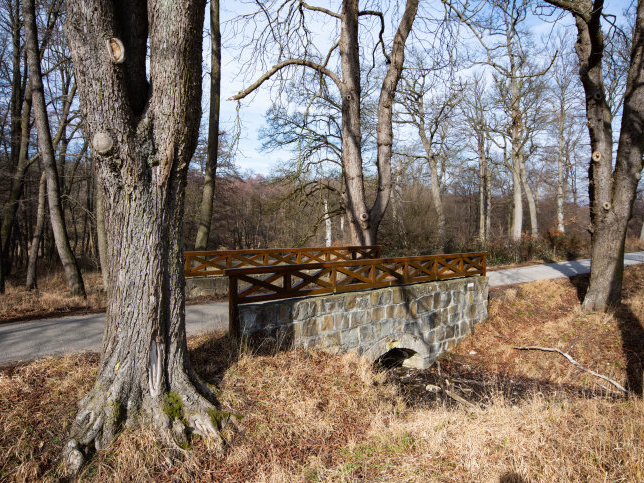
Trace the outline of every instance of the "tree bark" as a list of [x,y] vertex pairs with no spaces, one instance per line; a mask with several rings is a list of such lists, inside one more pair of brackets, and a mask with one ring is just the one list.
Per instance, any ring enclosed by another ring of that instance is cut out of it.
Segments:
[[[74,63],[86,133],[91,140],[104,200],[107,235],[108,302],[101,360],[95,385],[80,403],[80,410],[72,426],[65,458],[71,469],[77,469],[91,448],[102,448],[113,439],[121,427],[138,421],[149,422],[166,440],[183,440],[194,432],[210,438],[221,447],[222,441],[218,428],[221,424],[214,392],[196,376],[190,365],[185,334],[182,221],[187,168],[196,145],[200,116],[202,31],[205,0],[155,0],[143,1],[69,0],[65,30]],[[119,35],[125,50],[126,64],[116,63],[106,51],[106,39]],[[146,45],[149,45],[149,78],[155,89],[148,88],[146,77]],[[125,10],[128,18],[118,17]]]
[[33,0],[25,0],[23,6],[23,12],[25,24],[26,46],[35,122],[37,128],[39,146],[47,179],[48,201],[51,223],[59,256],[63,265],[69,288],[72,295],[86,297],[85,290],[80,270],[71,249],[66,229],[64,216],[60,202],[60,190],[54,155],[54,149],[52,141],[44,96],[36,27],[35,12]]
[[521,177],[518,169],[511,169],[512,177],[512,187],[513,191],[512,206],[511,229],[510,237],[513,241],[517,241],[521,239],[523,218],[523,207],[521,187]]
[[44,169],[40,178],[36,226],[34,232],[28,260],[26,283],[26,288],[29,290],[33,290],[37,288],[37,265],[38,255],[44,227],[46,204],[46,190],[47,178]]
[[590,284],[582,305],[583,310],[605,310],[620,303],[624,265],[623,255],[627,226],[630,217],[642,168],[642,156],[644,149],[644,2],[639,0],[636,9],[636,22],[633,34],[632,48],[624,98],[621,127],[614,170],[612,160],[613,145],[610,108],[607,102],[602,71],[602,59],[604,51],[604,38],[601,26],[603,11],[603,0],[580,0],[576,1],[548,0],[551,4],[570,11],[574,17],[578,35],[575,47],[580,63],[580,75],[586,98],[586,110],[592,155],[589,165],[589,185],[591,228],[591,265]]
[[376,129],[377,135],[377,157],[378,181],[376,198],[366,220],[368,224],[370,237],[370,244],[376,244],[378,229],[387,208],[391,194],[392,181],[391,170],[391,162],[393,139],[392,117],[393,113],[393,102],[404,64],[404,55],[406,40],[412,28],[417,12],[419,0],[406,0],[405,8],[394,38],[389,67],[382,84],[378,106],[377,123]]
[[195,250],[205,250],[207,246],[211,227],[212,213],[215,189],[219,142],[220,85],[221,81],[221,39],[219,13],[219,0],[210,0],[211,62],[210,105],[207,157],[205,169],[205,176],[200,207],[198,229],[195,244]]
[[108,292],[108,274],[107,243],[107,235],[105,221],[105,210],[103,198],[104,199],[102,185],[97,175],[95,184],[96,226],[98,251],[104,291]]
[[531,188],[528,182],[525,167],[525,161],[521,155],[520,162],[521,169],[520,172],[521,176],[521,180],[526,197],[528,205],[531,227],[531,236],[536,238],[539,234],[537,215],[537,210],[536,206],[535,197]]
[[564,174],[564,161],[565,139],[565,125],[566,115],[564,101],[565,97],[565,93],[562,93],[562,97],[558,115],[558,137],[557,160],[557,184],[556,207],[556,223],[558,233],[565,233],[564,217],[564,213],[563,209],[564,205],[564,185],[565,181]]
[[325,246],[329,248],[332,244],[332,224],[328,208],[328,199],[324,198],[324,205],[325,227]]

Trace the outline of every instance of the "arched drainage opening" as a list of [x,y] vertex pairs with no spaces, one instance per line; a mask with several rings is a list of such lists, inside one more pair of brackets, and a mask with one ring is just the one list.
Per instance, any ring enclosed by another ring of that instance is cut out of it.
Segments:
[[418,353],[414,350],[403,348],[394,348],[381,355],[373,364],[378,367],[391,368],[400,367],[404,365],[406,360],[412,357]]

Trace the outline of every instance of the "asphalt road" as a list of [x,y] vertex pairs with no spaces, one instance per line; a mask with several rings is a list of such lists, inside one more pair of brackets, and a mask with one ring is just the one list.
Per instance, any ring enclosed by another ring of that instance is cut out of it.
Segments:
[[[0,364],[13,361],[28,360],[71,352],[94,351],[100,350],[105,314],[94,314],[90,315],[73,316],[0,324]],[[589,272],[590,260],[575,261],[522,267],[488,272],[490,286],[494,287],[541,280],[568,277]],[[189,335],[215,330],[226,330],[228,323],[228,304],[224,302],[186,306],[186,326]],[[625,265],[644,263],[644,251],[626,254]]]
[[[100,350],[104,327],[105,313],[25,321],[0,325],[0,363],[23,360],[31,360],[47,356],[56,355],[73,352],[94,351]],[[198,305],[192,305],[186,306],[186,328],[189,336],[209,331],[228,329],[228,302],[220,302]]]

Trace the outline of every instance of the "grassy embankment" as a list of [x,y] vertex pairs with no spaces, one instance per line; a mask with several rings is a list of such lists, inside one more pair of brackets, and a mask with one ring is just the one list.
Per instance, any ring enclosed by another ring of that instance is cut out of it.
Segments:
[[[183,455],[163,446],[147,429],[126,429],[114,445],[98,453],[84,469],[83,478],[93,481],[117,480],[306,481],[347,481],[357,479],[393,481],[644,481],[644,401],[639,397],[625,398],[598,385],[602,381],[578,370],[557,354],[516,351],[512,347],[526,345],[557,347],[570,354],[583,365],[611,377],[641,393],[644,344],[644,266],[626,269],[624,305],[612,314],[580,314],[578,296],[584,289],[584,279],[539,282],[493,292],[489,320],[477,327],[475,335],[462,343],[450,356],[428,371],[377,370],[355,357],[303,351],[239,350],[224,335],[214,334],[190,340],[192,359],[205,380],[219,384],[223,404],[244,416],[225,456],[217,458],[202,439],[193,438],[191,451]],[[96,354],[52,358],[0,370],[0,480],[55,480],[58,475],[57,460],[78,399],[89,389],[96,371]],[[448,392],[468,401],[458,403]]]

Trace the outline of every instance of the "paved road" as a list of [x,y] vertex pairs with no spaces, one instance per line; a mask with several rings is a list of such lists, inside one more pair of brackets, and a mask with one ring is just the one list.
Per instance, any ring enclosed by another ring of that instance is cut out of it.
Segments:
[[[22,360],[30,360],[51,355],[57,355],[70,352],[95,351],[100,350],[104,325],[105,313],[45,319],[23,322],[18,322],[0,325],[0,363]],[[199,305],[192,305],[186,306],[186,327],[189,335],[197,334],[202,332],[228,328],[228,304],[219,302]]]
[[[587,273],[590,271],[590,259],[579,260],[566,262],[537,265],[493,271],[488,272],[489,284],[492,287],[550,279],[569,277],[576,275]],[[644,251],[625,254],[625,263],[626,266],[644,263]]]
[[[51,355],[100,349],[105,314],[91,314],[93,315],[74,316],[13,323],[0,325],[0,363],[22,360],[29,360]],[[562,278],[589,272],[590,263],[588,259],[568,262],[522,267],[489,272],[490,286],[494,287],[546,279]],[[228,303],[212,303],[200,305],[186,306],[186,326],[189,335],[217,329],[227,329],[228,319]],[[627,254],[625,258],[625,265],[644,263],[644,251]]]

